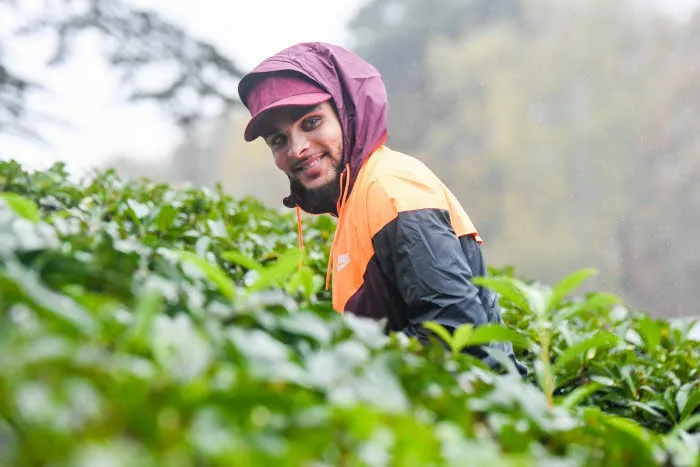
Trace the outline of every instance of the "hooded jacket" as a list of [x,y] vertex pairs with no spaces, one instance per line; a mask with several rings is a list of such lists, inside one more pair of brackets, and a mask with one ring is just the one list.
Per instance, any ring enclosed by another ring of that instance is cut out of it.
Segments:
[[[329,262],[332,279],[333,308],[340,313],[348,312],[384,321],[388,331],[399,331],[425,342],[429,333],[421,324],[432,320],[452,331],[462,324],[503,323],[496,296],[491,290],[475,286],[470,279],[487,273],[480,246],[482,240],[469,217],[456,198],[431,170],[417,159],[387,147],[387,95],[381,76],[373,66],[342,47],[323,43],[301,43],[288,48],[265,60],[242,79],[238,89],[243,103],[256,81],[267,73],[296,71],[331,93],[343,131],[343,161],[345,169],[341,176],[341,194],[337,208],[338,221]],[[290,184],[291,193],[283,202],[288,207],[297,207],[316,214]],[[521,374],[527,371],[514,357],[511,343],[491,344],[511,357]],[[496,363],[482,349],[469,349],[494,367]]]

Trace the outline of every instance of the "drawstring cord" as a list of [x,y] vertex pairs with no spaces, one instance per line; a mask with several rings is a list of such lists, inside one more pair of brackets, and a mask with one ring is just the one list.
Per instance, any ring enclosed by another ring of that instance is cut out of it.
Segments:
[[303,266],[304,254],[303,232],[302,228],[301,209],[297,204],[296,209],[297,221],[298,233],[299,247],[301,254],[299,261],[299,271],[302,271]]
[[330,277],[333,265],[333,256],[334,248],[338,234],[341,228],[343,218],[342,214],[346,203],[349,189],[350,174],[350,168],[349,164],[346,164],[346,170],[341,175],[340,183],[341,187],[341,191],[336,205],[336,209],[338,214],[338,224],[334,234],[334,238],[329,251],[329,254],[326,277],[325,290],[329,290]]

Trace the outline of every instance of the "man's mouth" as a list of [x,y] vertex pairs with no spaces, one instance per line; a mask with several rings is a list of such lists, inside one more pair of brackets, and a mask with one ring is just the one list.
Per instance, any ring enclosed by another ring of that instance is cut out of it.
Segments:
[[311,168],[315,166],[320,163],[321,159],[325,156],[325,153],[321,153],[316,155],[312,156],[297,164],[294,171],[302,172]]

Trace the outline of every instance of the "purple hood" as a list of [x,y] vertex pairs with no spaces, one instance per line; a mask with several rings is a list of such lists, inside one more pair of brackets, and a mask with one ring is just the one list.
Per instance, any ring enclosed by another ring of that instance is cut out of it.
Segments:
[[[316,83],[330,94],[337,108],[343,133],[344,154],[343,164],[349,164],[350,178],[347,196],[351,191],[360,168],[368,156],[377,148],[386,142],[388,101],[385,87],[378,71],[371,65],[355,54],[339,46],[323,43],[316,42],[296,44],[268,58],[240,80],[238,88],[240,98],[247,106],[247,96],[258,79],[266,73],[282,71],[292,71],[300,73]],[[285,206],[293,208],[297,205],[306,210],[301,199],[293,191],[284,201]]]

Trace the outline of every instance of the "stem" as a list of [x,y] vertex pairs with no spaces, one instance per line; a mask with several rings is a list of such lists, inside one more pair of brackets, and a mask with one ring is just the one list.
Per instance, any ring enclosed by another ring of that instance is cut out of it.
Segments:
[[543,365],[545,389],[544,389],[549,409],[553,409],[553,382],[550,358],[550,333],[546,330],[541,337],[542,346],[541,351],[541,357]]

